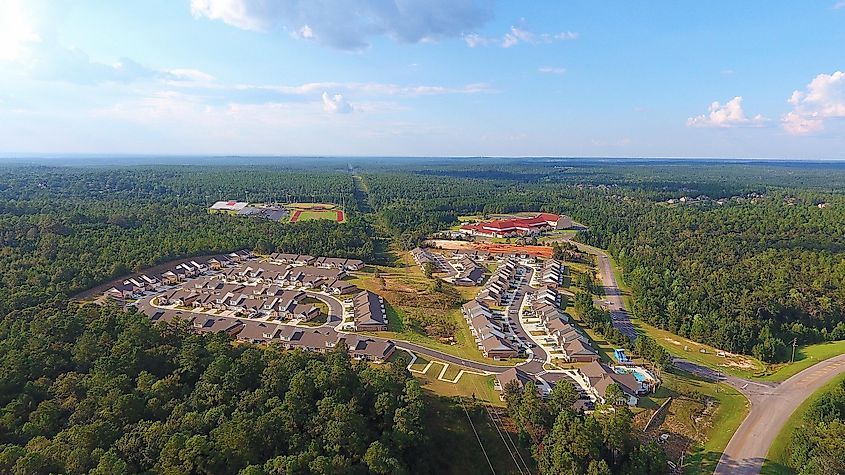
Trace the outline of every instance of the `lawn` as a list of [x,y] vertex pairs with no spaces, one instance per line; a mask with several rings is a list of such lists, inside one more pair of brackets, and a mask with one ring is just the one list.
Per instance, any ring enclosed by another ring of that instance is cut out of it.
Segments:
[[795,473],[795,470],[789,467],[789,462],[791,451],[791,444],[795,431],[802,426],[805,415],[814,402],[818,400],[823,394],[832,390],[839,385],[845,380],[845,372],[830,381],[816,391],[808,398],[795,410],[786,423],[773,442],[767,455],[767,459],[761,471],[762,475],[783,475]]
[[765,374],[766,365],[760,361],[750,356],[732,354],[723,357],[719,356],[716,348],[681,337],[670,332],[652,326],[642,321],[631,318],[632,322],[639,333],[647,335],[667,349],[671,354],[736,376],[750,379]]
[[774,371],[758,379],[769,381],[783,381],[803,370],[815,364],[838,355],[845,353],[845,340],[821,343],[796,348],[795,362],[791,364],[775,365],[771,365],[770,369]]
[[[416,371],[423,371],[430,360],[433,363],[424,374],[412,372],[413,376],[419,380],[423,388],[442,396],[461,396],[478,400],[494,406],[504,406],[500,398],[500,393],[493,388],[494,376],[477,374],[472,369],[434,359],[428,360],[424,357],[415,353],[417,359],[411,367]],[[445,366],[446,370],[443,376],[445,379],[454,380],[458,373],[463,370],[464,372],[458,382],[454,383],[437,379]]]
[[317,211],[311,210],[305,211],[299,211],[297,222],[303,221],[316,220],[320,220],[322,219],[327,220],[336,221],[339,213],[335,210],[321,210]]
[[503,407],[504,403],[499,398],[499,392],[493,388],[493,376],[485,376],[474,374],[464,374],[457,383],[452,383],[445,381],[438,380],[437,376],[443,367],[439,365],[433,365],[426,375],[414,374],[420,381],[424,388],[442,396],[459,396],[467,398],[473,397],[490,405]]
[[654,394],[641,400],[641,406],[648,409],[657,409],[670,395],[673,399],[659,425],[653,428],[646,435],[651,439],[666,433],[671,434],[665,446],[669,459],[678,462],[681,452],[686,452],[684,473],[693,474],[708,474],[712,473],[723,451],[733,434],[744,419],[750,408],[748,401],[739,392],[724,384],[711,382],[680,371],[670,373],[664,372],[661,376],[663,383]]

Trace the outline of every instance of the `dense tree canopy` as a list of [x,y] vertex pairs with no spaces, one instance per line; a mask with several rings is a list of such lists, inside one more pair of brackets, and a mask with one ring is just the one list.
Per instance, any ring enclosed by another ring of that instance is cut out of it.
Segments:
[[622,474],[628,475],[669,473],[664,452],[653,443],[640,444],[634,437],[631,411],[626,406],[603,409],[587,416],[576,413],[572,406],[578,396],[572,385],[564,382],[555,386],[547,401],[542,400],[533,384],[528,384],[521,390],[512,384],[505,387],[505,395],[508,411],[520,432],[520,440],[530,446],[541,475],[565,475]]
[[818,400],[814,401],[805,415],[801,425],[794,433],[792,443],[790,465],[802,475],[809,474],[829,475],[845,473],[845,424],[845,382],[841,382],[831,390],[822,394]]
[[54,305],[12,313],[0,322],[0,472],[16,474],[49,473],[81,473],[114,474],[147,472],[212,474],[355,473],[427,472],[426,459],[414,455],[426,444],[423,432],[423,404],[419,385],[402,366],[354,364],[343,349],[323,355],[248,345],[234,346],[225,334],[195,334],[163,324],[153,325],[145,315],[124,312],[116,307]]
[[206,209],[210,201],[227,198],[271,199],[273,189],[284,199],[285,192],[299,193],[313,185],[317,199],[328,199],[337,194],[351,193],[351,178],[345,177],[247,171],[229,171],[229,175],[220,169],[172,171],[168,168],[158,169],[123,170],[31,169],[0,170],[0,312],[35,305],[58,293],[71,294],[133,271],[177,258],[231,251],[242,248],[358,258],[371,261],[375,252],[372,234],[367,224],[351,212],[349,222],[309,221],[289,224],[208,214]]

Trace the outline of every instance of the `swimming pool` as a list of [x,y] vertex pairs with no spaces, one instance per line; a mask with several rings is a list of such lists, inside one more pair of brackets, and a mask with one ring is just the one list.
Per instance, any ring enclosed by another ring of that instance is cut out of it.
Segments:
[[616,374],[624,374],[628,373],[633,375],[637,381],[641,383],[647,381],[648,379],[646,376],[635,370],[626,370],[625,368],[617,367],[615,369]]

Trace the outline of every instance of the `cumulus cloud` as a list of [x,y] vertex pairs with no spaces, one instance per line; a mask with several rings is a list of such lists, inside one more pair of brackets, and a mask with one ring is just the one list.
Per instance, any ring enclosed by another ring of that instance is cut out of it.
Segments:
[[825,122],[831,119],[845,118],[845,73],[837,71],[832,74],[818,74],[808,85],[806,91],[795,90],[788,101],[793,106],[793,110],[784,115],[781,120],[782,125],[787,133],[794,135],[806,135],[822,131],[825,126]]
[[546,44],[561,41],[575,40],[579,37],[579,33],[568,31],[553,33],[536,33],[520,26],[512,26],[501,38],[481,36],[475,33],[464,35],[463,39],[467,45],[471,48],[493,45],[497,45],[504,48],[509,48],[521,44]]
[[329,95],[327,92],[323,92],[322,97],[323,107],[326,112],[335,113],[351,113],[353,109],[349,102],[344,99],[343,95],[339,94]]
[[461,36],[472,31],[492,18],[492,2],[488,0],[326,0],[316,1],[282,0],[275,1],[259,0],[190,0],[191,11],[195,16],[218,20],[242,29],[260,31],[266,31],[279,26],[284,27],[296,37],[314,41],[320,44],[344,50],[359,50],[367,47],[372,36],[385,35],[403,43],[414,43]]
[[538,72],[545,74],[552,74],[561,75],[566,73],[566,69],[561,67],[542,66],[544,67],[542,67],[538,68]]
[[710,128],[754,127],[758,127],[762,126],[767,122],[766,118],[759,114],[750,119],[746,116],[742,106],[743,97],[737,96],[724,104],[721,104],[717,101],[710,104],[708,114],[689,118],[687,120],[687,127]]

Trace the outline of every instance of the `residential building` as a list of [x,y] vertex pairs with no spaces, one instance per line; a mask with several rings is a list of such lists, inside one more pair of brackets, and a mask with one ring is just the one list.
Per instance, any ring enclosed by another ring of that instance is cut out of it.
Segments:
[[353,299],[354,326],[356,331],[386,331],[388,324],[383,299],[379,296],[367,290],[364,290],[355,295]]

